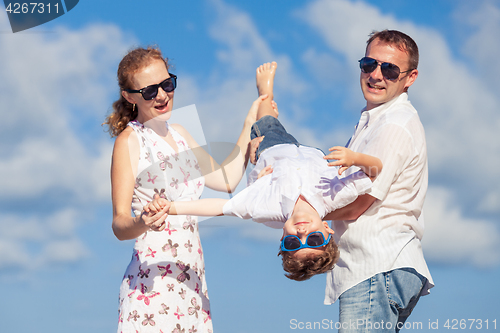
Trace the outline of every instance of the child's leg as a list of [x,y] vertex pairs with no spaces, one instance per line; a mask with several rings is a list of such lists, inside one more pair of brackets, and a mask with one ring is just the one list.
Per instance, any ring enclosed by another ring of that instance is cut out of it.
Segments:
[[264,136],[264,139],[260,143],[256,153],[257,160],[259,157],[261,152],[268,148],[272,147],[279,144],[292,144],[299,146],[298,142],[293,136],[289,134],[277,118],[278,114],[272,106],[274,77],[277,65],[276,62],[264,64],[258,67],[256,73],[256,78],[259,95],[267,94],[269,96],[261,102],[257,114],[257,122],[252,126],[251,135],[251,139],[258,137]]
[[259,96],[266,94],[269,96],[263,101],[262,101],[259,107],[257,115],[257,120],[267,115],[277,118],[278,114],[273,108],[271,103],[273,100],[273,88],[274,78],[277,66],[276,61],[271,63],[266,63],[258,67],[256,71],[256,80]]

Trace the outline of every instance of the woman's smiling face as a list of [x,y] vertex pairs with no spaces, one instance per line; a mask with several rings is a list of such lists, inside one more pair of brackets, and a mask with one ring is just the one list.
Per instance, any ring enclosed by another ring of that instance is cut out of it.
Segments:
[[[149,120],[159,116],[164,115],[168,118],[172,110],[173,104],[174,91],[166,92],[160,87],[158,87],[158,93],[156,97],[151,100],[145,100],[140,93],[129,93],[125,91],[122,92],[123,95],[130,103],[135,104],[138,111],[138,115],[137,120],[143,124]],[[131,79],[132,89],[139,90],[151,85],[158,84],[170,77],[168,70],[164,61],[155,58],[150,64],[136,72]]]

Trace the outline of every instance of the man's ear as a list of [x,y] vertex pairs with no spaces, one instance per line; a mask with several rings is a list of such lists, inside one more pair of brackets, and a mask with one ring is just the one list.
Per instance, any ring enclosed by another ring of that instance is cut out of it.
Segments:
[[405,86],[405,91],[407,91],[410,86],[414,83],[418,76],[418,69],[414,69],[408,76],[407,74]]

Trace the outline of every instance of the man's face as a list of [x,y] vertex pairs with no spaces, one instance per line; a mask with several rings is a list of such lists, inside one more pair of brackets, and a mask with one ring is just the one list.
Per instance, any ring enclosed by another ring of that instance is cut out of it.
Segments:
[[[365,99],[367,101],[366,110],[370,110],[391,100],[407,90],[407,88],[412,85],[418,75],[418,70],[413,70],[410,72],[400,74],[398,78],[394,80],[387,80],[382,74],[380,64],[372,73],[365,73],[361,72],[360,79],[361,88]],[[407,53],[390,44],[383,42],[378,39],[374,39],[368,46],[365,56],[375,59],[380,63],[388,62],[397,65],[402,73],[409,70],[409,57]]]

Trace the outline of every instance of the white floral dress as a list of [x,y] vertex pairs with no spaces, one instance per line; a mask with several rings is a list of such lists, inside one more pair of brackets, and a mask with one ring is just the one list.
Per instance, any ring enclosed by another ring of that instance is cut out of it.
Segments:
[[[131,261],[126,271],[120,288],[119,305],[119,319],[118,332],[207,333],[213,332],[209,302],[204,274],[205,270],[202,250],[196,216],[168,216],[166,221],[167,227],[161,232],[147,231],[136,239]],[[178,153],[165,141],[149,128],[136,121],[132,121],[127,125],[132,127],[136,133],[140,144],[140,157],[132,204],[132,208],[137,217],[140,214],[144,205],[151,201],[155,193],[172,201],[197,200],[201,194],[204,186],[204,179],[201,175],[195,156],[189,148],[184,138],[167,123],[166,124],[178,147]]]

